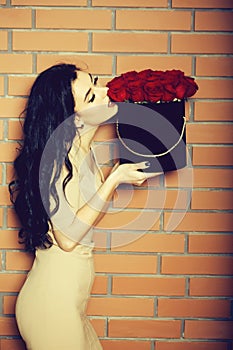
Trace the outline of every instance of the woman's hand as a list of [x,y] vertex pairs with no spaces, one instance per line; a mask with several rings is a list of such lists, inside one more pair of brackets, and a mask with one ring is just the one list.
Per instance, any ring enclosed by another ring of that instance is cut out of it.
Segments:
[[116,188],[119,184],[123,183],[132,184],[138,186],[142,185],[143,182],[149,178],[163,174],[160,172],[147,173],[139,170],[147,169],[150,165],[148,162],[132,163],[133,164],[129,163],[119,165],[119,161],[113,168],[109,176],[110,177],[114,180]]

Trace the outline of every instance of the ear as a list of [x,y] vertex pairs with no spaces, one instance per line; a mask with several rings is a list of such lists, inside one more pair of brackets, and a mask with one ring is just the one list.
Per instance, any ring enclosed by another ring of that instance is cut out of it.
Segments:
[[82,129],[84,127],[84,123],[78,114],[79,113],[75,113],[75,118],[74,122],[76,127]]

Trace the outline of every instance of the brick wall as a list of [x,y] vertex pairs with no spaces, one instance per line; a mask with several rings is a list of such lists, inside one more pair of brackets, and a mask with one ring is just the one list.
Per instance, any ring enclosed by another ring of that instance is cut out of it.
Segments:
[[[97,276],[88,308],[88,312],[105,350],[230,350],[232,335],[233,256],[232,231],[232,124],[232,55],[232,0],[10,0],[0,0],[0,220],[1,269],[0,274],[0,350],[25,350],[16,327],[14,316],[14,304],[19,290],[32,263],[33,257],[23,251],[17,242],[17,222],[8,197],[7,184],[12,176],[12,162],[16,153],[17,142],[21,137],[18,115],[22,110],[30,87],[37,74],[52,64],[63,61],[72,62],[84,67],[87,62],[90,72],[99,76],[104,84],[113,76],[132,69],[180,69],[195,77],[199,85],[199,91],[186,105],[188,150],[190,155],[189,165],[186,169],[152,180],[145,186],[133,192],[122,186],[113,202],[112,207],[96,229],[96,236],[103,247],[96,250],[95,257]],[[100,141],[108,141],[115,135],[112,128],[102,127],[96,138],[96,145],[101,144],[101,159],[106,173],[111,165],[105,161],[112,151],[110,141],[102,146]],[[147,234],[136,235],[138,227],[142,234],[153,214],[155,218]],[[105,243],[112,239],[113,249],[108,248]],[[172,232],[168,231],[169,222],[174,224]],[[122,240],[127,241],[126,245],[117,244]],[[143,208],[144,216],[140,217]]]

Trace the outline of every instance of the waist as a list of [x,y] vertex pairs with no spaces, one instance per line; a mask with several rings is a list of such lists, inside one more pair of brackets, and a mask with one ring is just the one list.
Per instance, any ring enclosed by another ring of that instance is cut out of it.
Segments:
[[70,258],[91,258],[93,257],[93,253],[92,253],[94,246],[93,244],[89,245],[85,245],[81,244],[77,245],[72,251],[68,252],[61,249],[58,245],[54,244],[49,248],[47,249],[37,249],[35,254],[36,258],[49,256],[47,257],[58,256],[59,256],[59,258],[69,259]]

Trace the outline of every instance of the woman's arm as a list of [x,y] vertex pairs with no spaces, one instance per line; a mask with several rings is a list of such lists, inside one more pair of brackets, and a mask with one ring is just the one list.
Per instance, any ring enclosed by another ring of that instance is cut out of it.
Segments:
[[144,169],[148,166],[144,163],[130,164],[123,164],[121,165],[117,164],[105,181],[99,188],[93,197],[75,213],[71,209],[71,208],[65,199],[62,191],[58,189],[60,201],[59,211],[51,218],[56,228],[54,231],[55,238],[60,248],[66,251],[71,251],[75,248],[90,229],[92,227],[103,217],[116,188],[122,183],[128,183],[139,186],[147,179],[162,173],[146,173],[138,171],[138,169]]

